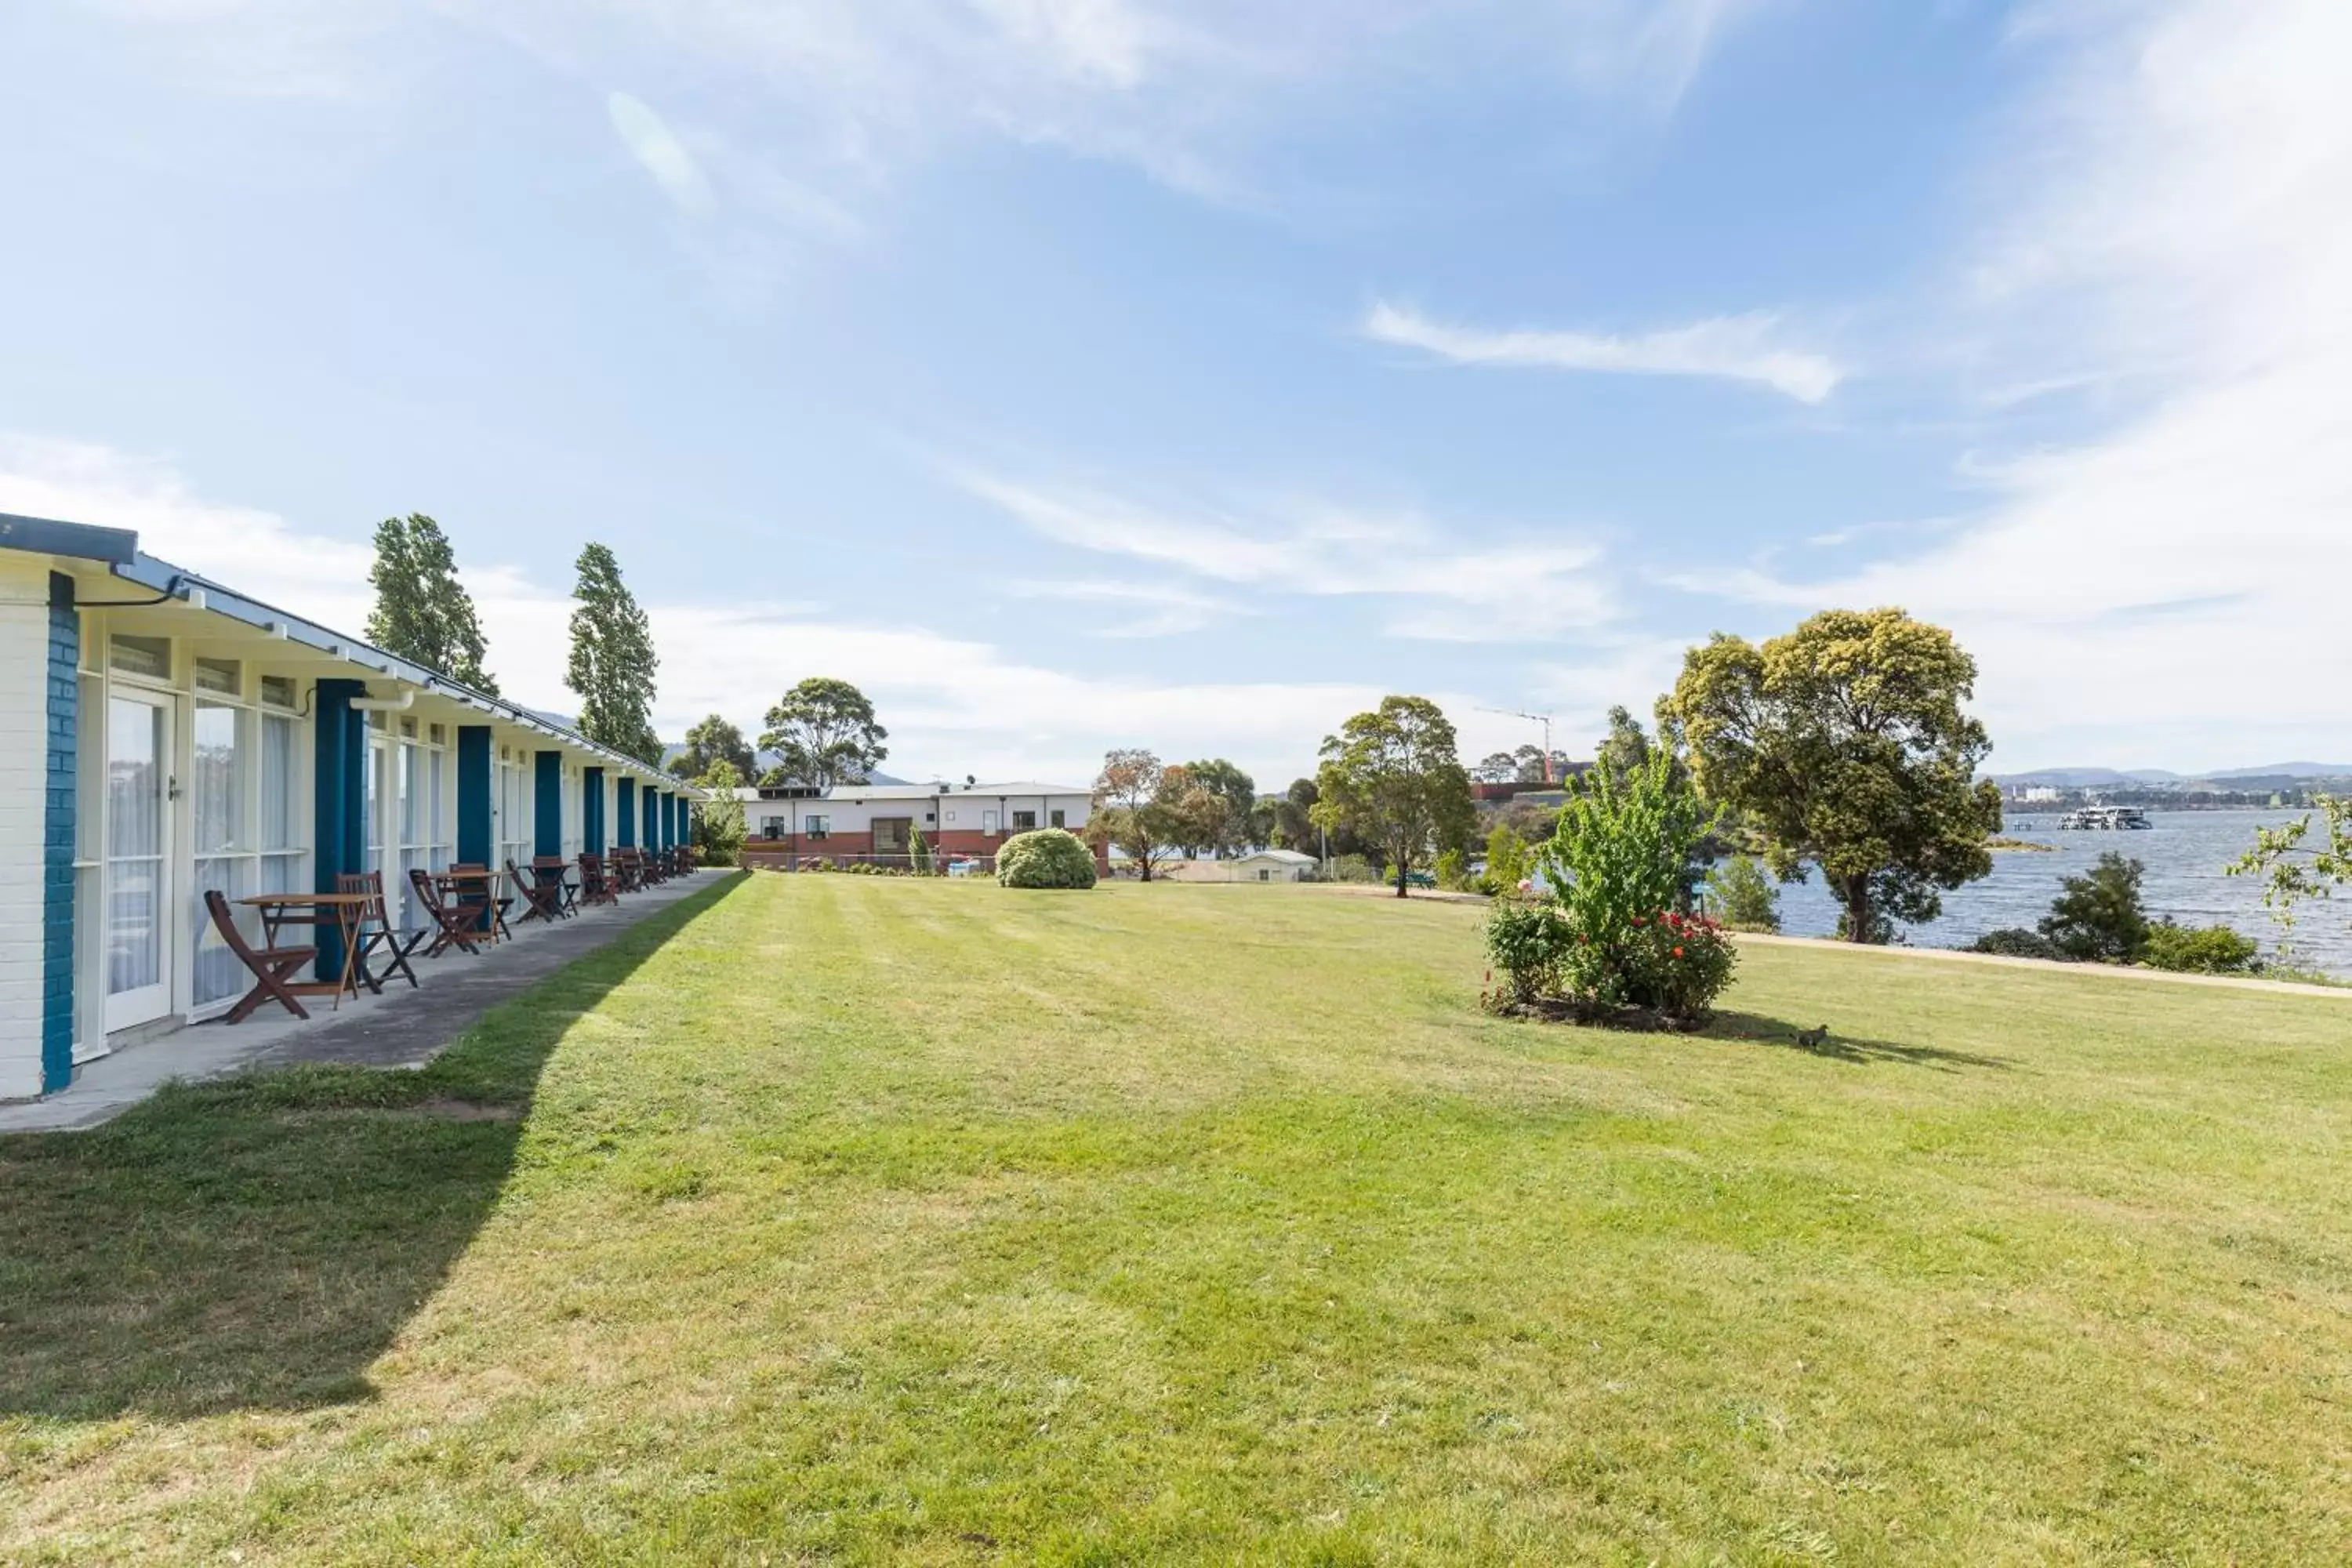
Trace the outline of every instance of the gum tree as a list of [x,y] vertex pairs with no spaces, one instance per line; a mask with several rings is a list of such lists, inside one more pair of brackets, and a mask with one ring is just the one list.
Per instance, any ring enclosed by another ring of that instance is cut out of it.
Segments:
[[793,780],[827,790],[836,784],[864,782],[887,756],[887,730],[877,721],[872,703],[854,683],[833,678],[809,678],[799,682],[768,710],[759,746],[778,755],[778,765],[769,773],[769,781]]
[[1416,864],[1426,866],[1443,850],[1465,846],[1475,829],[1475,811],[1468,773],[1457,758],[1454,729],[1435,703],[1423,697],[1391,695],[1377,709],[1353,716],[1323,743],[1317,784],[1319,799],[1311,813],[1314,822],[1333,828],[1347,827],[1383,852],[1394,872],[1396,897],[1407,897],[1409,870]]
[[1685,742],[1701,793],[1738,812],[1782,880],[1799,880],[1817,867],[1842,907],[1840,935],[1855,942],[1886,942],[1894,921],[1925,921],[1940,914],[1940,893],[1990,873],[1987,838],[2001,826],[1998,787],[1974,776],[1991,746],[1981,722],[1966,713],[1977,667],[1945,629],[1885,609],[1825,612],[1759,647],[1723,633],[1687,653],[1683,671],[1660,710]]

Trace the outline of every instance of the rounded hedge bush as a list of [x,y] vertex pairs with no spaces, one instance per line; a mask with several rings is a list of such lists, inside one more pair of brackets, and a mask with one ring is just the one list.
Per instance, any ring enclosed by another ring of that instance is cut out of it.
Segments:
[[1088,889],[1096,886],[1097,873],[1093,853],[1075,836],[1065,829],[1048,828],[1017,834],[1006,841],[996,857],[997,879],[1005,887],[1049,889]]
[[2032,931],[2011,928],[1990,931],[1979,937],[1965,950],[1972,952],[2055,962],[2072,962],[2072,955],[2049,938]]

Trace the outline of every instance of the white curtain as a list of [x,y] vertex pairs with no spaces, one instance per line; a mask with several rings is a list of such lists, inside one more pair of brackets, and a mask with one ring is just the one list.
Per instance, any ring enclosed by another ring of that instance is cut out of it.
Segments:
[[[198,701],[194,710],[192,801],[194,871],[190,916],[194,942],[193,1002],[199,1006],[238,994],[241,966],[214,929],[203,898],[205,890],[217,889],[233,901],[247,894],[248,864],[240,839],[244,820],[244,764],[241,715],[235,708]],[[250,924],[250,918],[240,911],[240,924]]]

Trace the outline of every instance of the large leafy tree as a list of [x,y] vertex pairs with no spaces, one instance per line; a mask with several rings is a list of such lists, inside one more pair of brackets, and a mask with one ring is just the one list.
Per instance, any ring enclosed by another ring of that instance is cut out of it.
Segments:
[[2001,826],[1999,787],[1974,775],[1991,746],[1983,726],[1962,709],[1974,691],[1975,664],[1945,629],[1884,609],[1823,612],[1759,647],[1723,633],[1688,652],[1673,693],[1661,703],[1661,717],[1686,744],[1703,794],[1736,810],[1778,876],[1795,881],[1817,866],[1842,907],[1841,935],[1853,942],[1886,942],[1893,919],[1921,922],[1940,914],[1939,889],[1956,889],[1991,871],[1987,838]]
[[1406,897],[1411,868],[1428,865],[1444,849],[1464,847],[1475,829],[1475,808],[1467,773],[1457,758],[1454,729],[1436,704],[1424,698],[1391,695],[1373,710],[1355,715],[1323,743],[1317,782],[1319,799],[1311,815],[1319,825],[1350,828],[1381,851],[1394,874],[1397,897]]
[[1200,805],[1202,829],[1200,842],[1213,848],[1222,857],[1232,855],[1254,837],[1252,816],[1256,798],[1254,778],[1232,762],[1220,758],[1184,764],[1188,784],[1206,797]]
[[684,750],[668,761],[668,770],[676,776],[688,780],[699,780],[710,773],[717,763],[723,761],[731,764],[739,784],[754,776],[753,751],[739,728],[719,715],[712,713],[686,731],[683,741]]
[[747,832],[745,807],[735,792],[747,782],[730,759],[719,755],[703,773],[693,776],[712,796],[692,816],[694,840],[708,865],[736,864]]
[[1622,782],[1647,764],[1652,750],[1652,742],[1642,725],[1624,706],[1612,706],[1608,712],[1609,732],[1596,749],[1594,768]]
[[565,683],[581,699],[580,731],[588,738],[658,767],[663,749],[650,722],[658,664],[647,618],[624,584],[618,561],[609,547],[593,542],[583,548],[576,563],[575,605],[570,620],[571,647]]
[[887,730],[877,721],[872,703],[856,686],[839,679],[814,677],[801,680],[768,710],[759,745],[778,756],[778,765],[770,771],[768,783],[796,782],[827,790],[838,784],[864,782],[887,755]]
[[364,627],[368,639],[385,650],[495,697],[499,685],[484,668],[487,642],[474,604],[457,576],[452,547],[435,519],[421,513],[386,519],[377,525],[370,579],[376,596]]
[[[1150,881],[1158,866],[1166,860],[1176,839],[1169,834],[1169,807],[1161,802],[1162,794],[1180,793],[1183,787],[1182,770],[1167,768],[1154,752],[1143,747],[1110,750],[1095,783],[1086,833],[1091,841],[1117,847],[1138,868],[1141,880]],[[1169,791],[1169,773],[1177,773],[1177,792]]]

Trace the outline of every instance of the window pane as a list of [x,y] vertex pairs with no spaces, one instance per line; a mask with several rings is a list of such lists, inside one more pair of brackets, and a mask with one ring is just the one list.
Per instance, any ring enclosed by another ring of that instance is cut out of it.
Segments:
[[[195,940],[193,1002],[200,1006],[240,994],[243,967],[214,928],[203,898],[203,889],[217,889],[232,900],[247,895],[247,860],[243,858],[199,858],[195,863],[195,891],[191,900],[190,917]],[[238,925],[249,941],[258,941],[257,921],[252,911],[237,910]]]
[[294,845],[295,721],[272,715],[262,718],[259,774],[260,842],[263,848],[288,848]]
[[112,668],[121,672],[160,679],[168,679],[170,674],[170,644],[167,638],[118,635],[110,639],[109,661]]
[[198,689],[230,695],[241,695],[241,666],[239,661],[199,657],[194,660],[194,683]]
[[405,845],[413,845],[422,841],[422,752],[415,745],[402,745],[400,759],[399,807],[400,842]]
[[243,760],[240,750],[240,712],[233,708],[199,700],[194,713],[193,767],[194,852],[198,856],[237,847],[243,826]]

